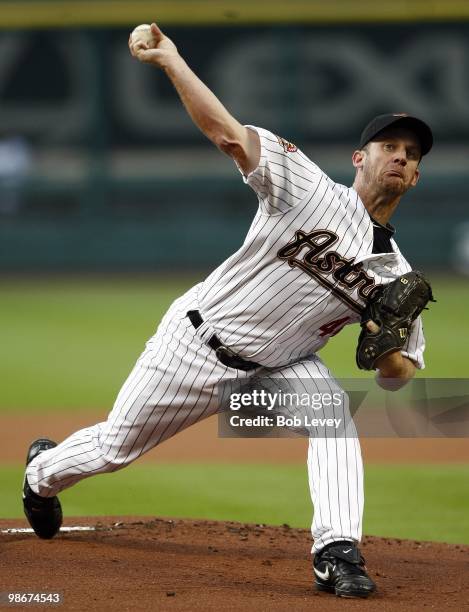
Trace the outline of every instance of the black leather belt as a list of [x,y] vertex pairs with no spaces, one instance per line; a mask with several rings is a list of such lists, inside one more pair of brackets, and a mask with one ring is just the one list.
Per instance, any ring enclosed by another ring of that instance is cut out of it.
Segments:
[[[254,362],[248,361],[242,358],[222,343],[215,333],[208,340],[207,345],[214,350],[218,359],[223,365],[243,371],[249,371],[262,366]],[[198,310],[192,310],[187,312],[187,316],[191,322],[195,329],[197,329],[203,324],[203,319]]]

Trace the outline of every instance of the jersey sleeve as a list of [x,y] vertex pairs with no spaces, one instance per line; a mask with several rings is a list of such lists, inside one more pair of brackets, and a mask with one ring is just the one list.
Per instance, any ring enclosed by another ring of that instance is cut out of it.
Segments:
[[269,215],[282,214],[292,209],[311,192],[313,192],[323,173],[317,166],[292,143],[264,129],[248,125],[247,128],[256,131],[260,137],[261,151],[259,165],[247,176],[239,169],[243,177],[244,182],[252,188],[258,197],[261,212]]
[[412,360],[418,369],[424,369],[425,365],[423,355],[425,348],[425,340],[423,330],[422,318],[419,316],[413,323],[411,327],[409,336],[401,352],[402,355]]

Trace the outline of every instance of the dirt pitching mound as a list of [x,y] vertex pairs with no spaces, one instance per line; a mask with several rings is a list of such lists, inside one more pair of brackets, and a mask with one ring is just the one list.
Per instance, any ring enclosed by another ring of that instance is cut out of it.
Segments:
[[467,610],[469,587],[469,546],[366,537],[361,546],[370,574],[378,584],[379,592],[368,600],[342,600],[333,595],[315,592],[309,556],[310,535],[307,530],[235,523],[122,517],[67,519],[65,526],[92,526],[94,531],[65,531],[51,541],[40,540],[29,533],[4,533],[7,528],[28,526],[22,520],[0,520],[1,565],[0,570],[0,591],[61,592],[63,596],[62,610],[183,610],[187,611],[200,610],[296,610],[318,610],[420,611],[424,609]]

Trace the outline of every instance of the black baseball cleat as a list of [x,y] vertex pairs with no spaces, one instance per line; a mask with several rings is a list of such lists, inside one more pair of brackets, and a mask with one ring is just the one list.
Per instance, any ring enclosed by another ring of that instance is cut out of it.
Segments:
[[313,567],[316,580],[316,588],[321,591],[331,592],[341,597],[354,598],[366,598],[376,590],[376,585],[367,574],[364,560],[358,548],[352,541],[341,541],[329,544],[314,556]]
[[[62,523],[62,512],[61,505],[57,496],[46,498],[37,495],[30,487],[25,473],[23,488],[23,504],[24,512],[29,523],[38,537],[45,539],[50,539],[54,537],[59,530]],[[45,438],[34,440],[29,448],[26,461],[26,466],[39,454],[44,451],[57,446],[55,442]]]

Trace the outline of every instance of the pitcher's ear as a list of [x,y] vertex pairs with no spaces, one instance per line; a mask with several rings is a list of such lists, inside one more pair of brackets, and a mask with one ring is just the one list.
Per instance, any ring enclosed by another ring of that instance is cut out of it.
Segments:
[[420,170],[417,168],[415,171],[414,177],[413,177],[411,182],[411,186],[414,187],[416,186],[419,180],[420,176]]
[[355,150],[352,155],[352,162],[354,167],[357,168],[361,167],[363,164],[363,160],[366,154],[367,153],[363,150]]

